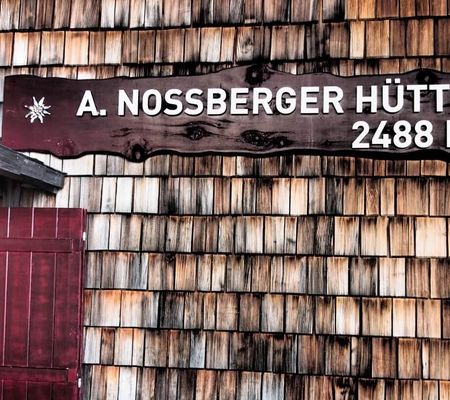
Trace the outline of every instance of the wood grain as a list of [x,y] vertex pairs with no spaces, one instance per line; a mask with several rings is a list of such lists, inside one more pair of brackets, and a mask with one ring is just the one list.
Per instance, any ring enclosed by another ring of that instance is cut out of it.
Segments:
[[[405,118],[413,123],[418,119],[426,118],[438,126],[443,123],[429,105],[423,104],[423,113],[410,115],[410,102],[406,103],[404,111],[400,114],[390,115],[380,111],[376,114],[356,115],[354,108],[354,85],[384,84],[384,77],[338,78],[327,74],[294,76],[271,70],[263,65],[237,68],[186,80],[182,78],[148,79],[137,80],[121,78],[81,82],[51,78],[46,79],[33,77],[7,77],[4,113],[4,143],[16,149],[25,150],[47,151],[59,156],[75,156],[85,152],[106,152],[120,154],[135,161],[143,160],[153,153],[171,151],[196,154],[209,152],[255,154],[263,155],[289,151],[352,152],[351,143],[357,134],[350,129],[355,120],[364,119],[372,126],[376,126],[381,118],[390,121]],[[298,112],[283,116],[259,114],[245,117],[227,114],[219,117],[208,117],[203,114],[197,118],[184,116],[170,117],[164,114],[151,118],[151,126],[146,115],[118,117],[114,116],[117,107],[116,88],[123,88],[129,92],[133,88],[153,87],[163,92],[172,87],[187,88],[198,87],[204,90],[217,85],[217,81],[227,82],[225,88],[239,86],[251,88],[261,85],[271,88],[286,86],[298,87],[313,84],[341,86],[344,91],[343,114],[332,113],[318,116],[302,115]],[[91,88],[97,103],[110,114],[106,119],[74,116],[85,87]],[[43,125],[38,123],[30,124],[24,117],[23,107],[36,95],[45,98],[47,103],[53,106]],[[201,39],[204,44],[200,57],[210,61],[218,60],[220,55],[215,44],[220,37],[220,30],[208,27]],[[164,43],[180,40],[179,30],[171,30],[163,35],[158,33],[157,44],[157,58],[168,61],[172,60],[173,54],[159,47]],[[43,46],[49,50],[43,50],[44,62],[55,62],[59,32],[43,35]],[[412,72],[401,76],[402,83],[411,83],[421,79],[424,73],[437,80],[447,78],[436,71]],[[390,150],[375,148],[372,153],[397,155],[403,157],[415,157],[421,154],[416,148]],[[437,135],[431,149],[439,158],[447,151],[442,137]],[[114,63],[118,60],[110,46],[106,44],[107,52],[106,62]],[[81,57],[87,62],[87,46],[85,51],[76,55],[77,60]],[[70,34],[66,46],[70,47],[76,35]],[[331,129],[337,124],[341,127],[338,131]],[[60,98],[73,99],[61,102]],[[365,150],[357,150],[361,155]],[[96,134],[93,141],[92,131]]]

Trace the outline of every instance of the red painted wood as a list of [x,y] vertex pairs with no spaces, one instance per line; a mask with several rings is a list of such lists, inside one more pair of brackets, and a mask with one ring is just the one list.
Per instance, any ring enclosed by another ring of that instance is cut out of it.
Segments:
[[44,400],[51,399],[52,385],[48,383],[36,382],[29,382],[28,385],[27,394],[27,398],[30,399]]
[[0,367],[0,380],[7,381],[12,381],[29,382],[27,381],[39,382],[40,381],[52,383],[61,383],[67,381],[67,370],[63,369],[49,368],[30,368],[22,367],[24,368],[14,367]]
[[6,303],[5,342],[4,365],[24,366],[28,366],[28,331],[29,327],[30,287],[30,253],[15,253],[11,252],[8,256],[8,266]]
[[79,331],[79,321],[74,319],[74,316],[79,316],[81,312],[80,305],[76,295],[79,290],[81,275],[68,274],[68,266],[74,262],[75,255],[57,254],[57,261],[55,297],[56,298],[55,309],[54,357],[54,366],[67,366],[76,367],[78,362],[79,352],[79,342],[80,338]]
[[0,399],[35,400],[48,400],[53,399],[76,400],[79,395],[77,381],[80,370],[82,287],[82,270],[84,253],[82,237],[85,227],[86,214],[83,210],[75,209],[66,210],[58,209],[14,209],[6,210],[0,208],[0,221],[10,226],[8,238],[5,229],[0,237],[0,382],[3,387],[3,393],[0,389]]
[[29,366],[53,366],[52,360],[53,346],[53,334],[54,330],[53,319],[54,294],[55,280],[55,254],[50,254],[34,253],[32,261],[31,294],[30,330],[29,335]]
[[9,223],[9,237],[18,238],[28,238],[32,237],[32,226],[33,220],[32,215],[34,210],[30,208],[10,208]]
[[52,388],[53,392],[52,393],[52,400],[62,400],[77,399],[78,395],[78,389],[77,385],[73,384],[72,385],[68,384],[54,384]]
[[40,239],[30,238],[25,240],[22,238],[0,238],[0,251],[29,252],[39,252],[62,253],[70,253],[74,251],[78,251],[82,249],[83,244],[81,240],[71,239]]
[[0,253],[0,365],[4,365],[4,322],[3,324],[5,314],[6,294],[6,286],[7,264],[7,253]]
[[80,212],[75,214],[72,209],[58,209],[57,218],[57,230],[58,232],[57,237],[61,239],[64,238],[81,238],[84,231],[85,225],[84,221],[85,219],[85,214]]
[[34,208],[33,231],[33,238],[56,238],[57,218],[57,209],[43,208]]
[[27,386],[26,382],[22,382],[18,383],[14,381],[4,381],[3,384],[3,396],[5,400],[13,400],[11,399],[17,400],[26,399],[27,387]]

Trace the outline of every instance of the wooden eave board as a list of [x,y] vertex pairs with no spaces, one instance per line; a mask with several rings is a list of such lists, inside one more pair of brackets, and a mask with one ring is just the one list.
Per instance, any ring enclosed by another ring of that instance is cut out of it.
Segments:
[[7,178],[29,184],[37,188],[51,192],[55,192],[63,187],[65,174],[49,167],[38,161],[10,149],[0,144],[0,175]]

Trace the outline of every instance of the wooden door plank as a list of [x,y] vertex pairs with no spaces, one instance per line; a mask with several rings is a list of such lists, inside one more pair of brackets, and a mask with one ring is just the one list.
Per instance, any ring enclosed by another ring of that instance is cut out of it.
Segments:
[[30,261],[31,255],[28,253],[15,253],[11,252],[8,256],[8,267],[6,305],[6,314],[5,343],[9,344],[4,350],[4,365],[27,366],[28,360],[27,354],[28,352],[29,317],[30,305],[29,301],[30,279]]
[[16,238],[31,238],[32,234],[32,216],[33,210],[30,208],[11,208],[9,212],[10,223],[9,226],[9,237]]
[[[81,258],[80,254],[75,253],[70,255],[62,254],[58,254],[56,259],[57,265],[56,269],[55,306],[54,354],[54,366],[70,367],[74,368],[78,368],[79,352],[78,348],[80,339],[79,324],[81,312],[79,301],[79,294],[81,278]],[[78,319],[73,317],[78,315]]]
[[51,398],[51,394],[52,388],[51,384],[44,382],[46,383],[38,382],[28,382],[27,387],[27,398],[30,399],[42,400],[46,400]]
[[52,366],[54,319],[53,310],[54,303],[55,265],[55,255],[51,254],[34,253],[32,258],[31,271],[31,290],[30,313],[29,344],[29,365],[36,366]]

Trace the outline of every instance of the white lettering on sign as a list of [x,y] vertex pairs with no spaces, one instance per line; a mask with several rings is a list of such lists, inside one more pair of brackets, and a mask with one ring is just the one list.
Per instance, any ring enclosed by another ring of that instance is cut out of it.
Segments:
[[[352,143],[352,149],[390,148],[405,149],[412,147],[423,149],[431,147],[434,141],[433,132],[445,133],[446,148],[450,148],[450,125],[448,121],[437,130],[429,120],[416,118],[409,120],[389,120],[390,115],[399,113],[407,109],[414,115],[423,111],[424,103],[430,103],[436,113],[443,113],[450,100],[447,96],[450,89],[450,84],[432,82],[434,83],[403,84],[400,77],[386,77],[382,85],[355,85],[353,95],[345,100],[344,89],[336,85],[291,87],[281,86],[270,89],[265,87],[235,87],[227,89],[215,87],[205,89],[193,88],[184,91],[177,88],[171,88],[164,91],[150,88],[146,90],[134,89],[129,90],[119,89],[117,93],[117,116],[138,116],[143,114],[149,117],[155,117],[162,114],[169,117],[176,117],[183,114],[194,117],[204,114],[213,117],[219,117],[226,114],[236,116],[261,115],[259,114],[286,116],[296,113],[307,116],[335,114],[342,115],[345,109],[356,114],[373,114],[382,113],[382,120],[374,124],[361,120],[353,123],[352,130],[357,132],[357,136]],[[76,112],[76,117],[103,117],[107,115],[107,110],[97,107],[92,90],[85,90],[83,94]]]
[[87,89],[84,93],[83,97],[77,110],[76,115],[77,116],[79,117],[84,115],[85,113],[89,113],[93,116],[106,116],[106,110],[103,109],[99,110],[96,107],[96,105],[91,91]]

